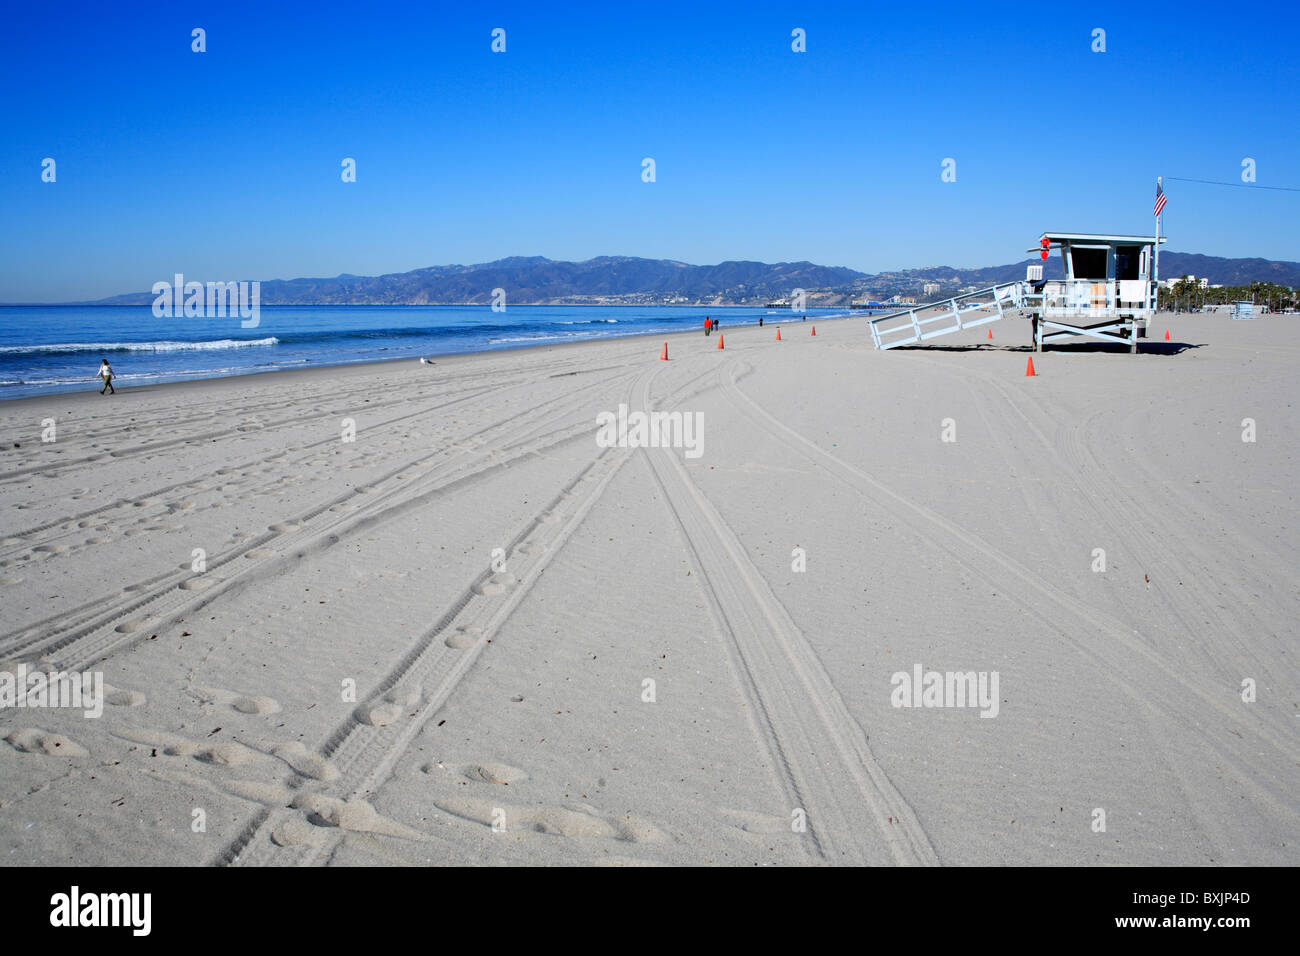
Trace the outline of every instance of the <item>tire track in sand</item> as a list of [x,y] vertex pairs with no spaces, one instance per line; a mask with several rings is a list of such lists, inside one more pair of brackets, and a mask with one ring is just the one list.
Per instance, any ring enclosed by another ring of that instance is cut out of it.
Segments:
[[[1270,805],[1278,817],[1300,824],[1300,810],[1283,784],[1268,788],[1257,771],[1211,731],[1238,724],[1277,750],[1273,758],[1293,765],[1300,759],[1294,737],[1284,738],[1259,721],[1250,728],[1247,716],[1228,706],[1228,695],[1213,695],[1183,674],[1171,661],[1140,639],[1126,625],[1043,582],[1037,575],[978,536],[830,454],[780,421],[738,387],[734,369],[723,392],[734,402],[770,424],[773,435],[874,504],[885,509],[925,540],[950,555],[971,573],[1008,594],[1008,578],[1024,593],[1036,595],[1065,616],[1049,615],[1039,604],[1027,601],[1021,606],[1099,665],[1152,718],[1182,732],[1193,731],[1206,752],[1212,751],[1252,794]],[[1223,727],[1205,727],[1205,708],[1222,716]],[[1109,638],[1105,643],[1087,639],[1095,635]],[[1166,689],[1157,699],[1152,690],[1158,686]],[[1080,634],[1079,623],[1086,625],[1086,631]],[[1197,700],[1204,709],[1190,705]]]
[[[582,407],[585,387],[537,404],[522,413],[497,421],[474,433],[475,437],[495,433],[496,446],[485,445],[434,464],[426,474],[407,482],[398,477],[414,465],[446,455],[448,449],[439,446],[417,460],[395,469],[386,478],[322,504],[221,555],[210,558],[203,575],[181,574],[139,591],[89,617],[52,631],[28,627],[0,642],[0,653],[13,658],[46,655],[61,668],[78,669],[147,637],[148,629],[167,626],[220,598],[234,596],[251,583],[265,582],[307,555],[337,544],[342,537],[382,520],[390,520],[430,498],[486,472],[508,467],[512,461],[576,437],[589,426],[580,424],[542,431]],[[328,516],[351,498],[360,498],[361,504],[352,512]],[[223,578],[218,572],[241,556],[249,559]],[[182,585],[197,578],[206,584],[202,591],[186,589]],[[323,525],[311,523],[323,514],[327,519]],[[380,490],[383,481],[392,486]]]
[[[643,450],[697,570],[720,634],[725,634],[744,694],[749,700],[783,790],[791,802],[786,812],[799,808],[806,810],[808,830],[818,854],[829,862],[858,865],[882,864],[939,865],[938,857],[914,812],[873,757],[866,734],[850,712],[814,650],[750,559],[734,532],[692,480],[676,452]],[[648,393],[643,407],[650,409]]]
[[[348,832],[339,826],[314,831],[312,817],[303,815],[315,802],[359,806],[381,787],[405,752],[434,715],[439,712],[486,647],[589,512],[632,453],[627,449],[612,448],[601,451],[511,540],[509,566],[521,572],[516,580],[484,570],[469,584],[322,747],[317,762],[327,761],[333,769],[329,775],[296,774],[287,785],[311,796],[295,800],[293,806],[263,809],[217,858],[217,865],[309,865],[327,863]],[[396,698],[407,705],[385,714],[393,719],[374,722],[375,708]],[[473,636],[470,645],[445,637],[452,633]],[[636,379],[652,380],[662,369],[640,372]]]

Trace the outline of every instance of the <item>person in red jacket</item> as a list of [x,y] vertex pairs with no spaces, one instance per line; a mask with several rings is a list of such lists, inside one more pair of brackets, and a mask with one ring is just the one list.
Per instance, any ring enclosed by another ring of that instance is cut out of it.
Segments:
[[704,321],[704,328],[706,336],[710,335],[712,328],[713,324],[711,318],[706,316],[706,318]]

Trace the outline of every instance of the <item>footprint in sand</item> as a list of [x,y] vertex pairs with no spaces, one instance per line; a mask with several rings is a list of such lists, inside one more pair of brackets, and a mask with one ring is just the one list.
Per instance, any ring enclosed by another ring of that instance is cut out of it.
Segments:
[[194,753],[195,759],[207,763],[220,766],[243,766],[268,759],[266,755],[236,742],[229,741],[203,748]]
[[314,826],[302,817],[295,815],[283,821],[272,830],[271,839],[277,846],[288,847],[300,845],[313,846],[318,846],[325,842],[327,835],[320,827]]
[[547,549],[545,545],[539,543],[528,541],[520,545],[517,550],[519,554],[530,555],[539,555],[545,553]]
[[185,757],[193,755],[201,749],[202,745],[181,736],[163,731],[127,728],[113,731],[114,736],[145,747],[160,750],[167,755]]
[[454,629],[445,639],[446,646],[457,649],[466,649],[474,646],[482,638],[482,629],[475,625],[463,625]]
[[282,708],[279,702],[272,698],[264,696],[239,696],[231,704],[236,710],[242,713],[263,716],[279,713]]
[[66,546],[55,544],[47,544],[45,545],[39,545],[32,549],[33,552],[38,553],[58,553],[66,550]]
[[229,706],[240,713],[263,716],[279,713],[282,709],[281,704],[275,699],[268,696],[247,695],[221,688],[203,687],[192,687],[190,691],[204,703],[213,702]]
[[311,751],[302,743],[294,741],[275,748],[272,753],[291,767],[297,774],[316,780],[331,781],[340,776],[337,768],[325,758]]
[[69,757],[88,757],[90,752],[70,738],[60,734],[47,732],[38,728],[24,728],[12,732],[4,738],[14,749],[24,753],[28,753]]
[[[292,807],[308,811],[308,820],[318,826],[333,827],[354,832],[367,832],[420,841],[429,839],[426,835],[382,816],[366,801],[357,799],[345,801],[314,793],[301,793],[293,800]],[[286,838],[293,838],[295,832],[285,833]]]
[[389,725],[418,706],[422,698],[422,691],[417,687],[405,687],[390,690],[379,703],[363,705],[358,711],[358,719],[371,726],[382,727]]
[[504,813],[504,829],[509,830],[530,830],[541,833],[569,837],[600,837],[629,842],[663,842],[668,838],[649,822],[629,816],[603,815],[593,807],[583,804],[535,807],[506,805],[470,798],[454,798],[435,804],[449,814],[491,827],[500,820],[500,813]]
[[560,522],[562,515],[557,509],[543,513],[539,518],[539,522],[546,524],[556,524]]
[[145,694],[139,691],[120,689],[104,683],[105,701],[111,705],[131,708],[141,706],[145,703],[147,699]]
[[460,769],[463,776],[472,781],[505,786],[526,782],[530,777],[524,770],[500,763],[483,763],[468,765]]
[[516,583],[514,578],[506,574],[497,574],[490,579],[473,586],[474,593],[485,596],[494,596],[503,594]]
[[199,590],[208,587],[211,583],[210,579],[200,576],[196,576],[186,579],[178,584],[179,589],[188,591]]

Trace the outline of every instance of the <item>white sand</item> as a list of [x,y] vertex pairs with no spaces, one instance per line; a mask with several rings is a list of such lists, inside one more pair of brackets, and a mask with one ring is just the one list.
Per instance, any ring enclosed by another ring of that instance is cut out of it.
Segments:
[[[239,864],[1294,864],[1300,861],[1300,669],[1296,486],[1300,321],[1278,316],[1245,323],[1209,316],[1161,319],[1189,349],[1176,354],[1051,352],[1034,356],[1039,377],[1024,378],[1028,322],[1013,319],[928,349],[874,352],[863,320],[809,323],[726,330],[726,351],[699,333],[670,338],[670,362],[657,361],[662,339],[635,339],[490,355],[271,375],[0,404],[0,670],[26,663],[102,672],[111,689],[101,718],[66,709],[0,709],[0,863]],[[703,453],[597,447],[596,416],[621,404],[704,414]],[[891,674],[923,669],[999,673],[998,712],[891,706]],[[40,441],[44,418],[57,419],[57,441]],[[1242,419],[1256,420],[1257,441],[1242,442]],[[806,550],[807,571],[792,572],[793,548]],[[342,419],[355,420],[356,442],[341,441]],[[1092,572],[1094,548],[1105,549],[1106,573]],[[953,419],[957,441],[941,442],[943,419]]]

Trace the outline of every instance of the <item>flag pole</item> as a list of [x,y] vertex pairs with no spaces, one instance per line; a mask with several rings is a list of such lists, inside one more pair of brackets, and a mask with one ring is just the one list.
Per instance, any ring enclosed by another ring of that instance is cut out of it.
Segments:
[[[1154,257],[1154,278],[1156,290],[1156,310],[1158,313],[1159,269],[1159,251],[1161,218],[1161,214],[1157,212],[1156,221],[1156,237]],[[1157,182],[1158,188],[1158,194],[1162,194],[1162,177],[1158,176]]]

